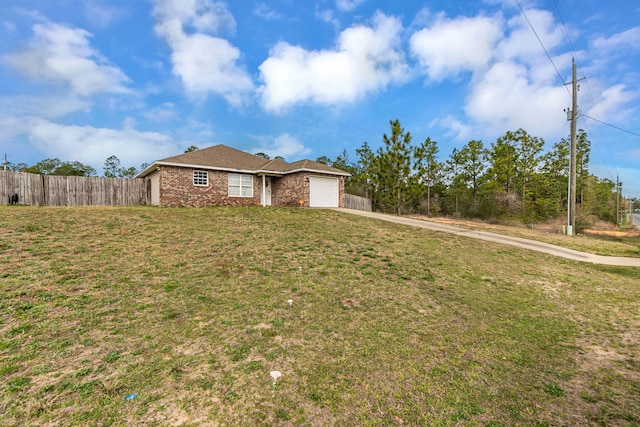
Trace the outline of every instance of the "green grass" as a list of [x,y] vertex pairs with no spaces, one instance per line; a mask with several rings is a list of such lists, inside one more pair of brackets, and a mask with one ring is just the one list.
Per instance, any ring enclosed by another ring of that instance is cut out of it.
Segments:
[[[49,208],[0,206],[0,413],[0,425],[117,425],[226,425],[230,426],[323,425],[636,425],[640,423],[640,286],[640,269],[583,264],[490,243],[323,210],[243,208],[180,209],[142,208]],[[270,373],[274,369],[283,372],[275,388]],[[138,397],[124,401],[133,392]]]

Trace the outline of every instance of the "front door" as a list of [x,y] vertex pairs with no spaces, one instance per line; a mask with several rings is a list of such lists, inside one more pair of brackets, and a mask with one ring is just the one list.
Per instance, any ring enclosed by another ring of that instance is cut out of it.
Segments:
[[270,177],[265,177],[265,187],[264,191],[265,199],[265,206],[271,206],[271,190],[272,186],[271,179]]

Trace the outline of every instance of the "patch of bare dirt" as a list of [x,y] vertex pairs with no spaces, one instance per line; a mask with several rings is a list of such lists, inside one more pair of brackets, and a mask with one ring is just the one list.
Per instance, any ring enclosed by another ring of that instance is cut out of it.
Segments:
[[360,303],[358,300],[351,298],[343,298],[341,301],[342,306],[345,308],[353,308],[360,307]]
[[615,365],[615,362],[625,361],[628,357],[613,349],[608,349],[601,346],[578,341],[578,344],[582,350],[581,354],[578,354],[577,361],[584,372],[595,371],[604,367],[610,367]]
[[251,329],[258,330],[270,329],[272,326],[268,324],[264,323],[260,323],[251,327],[253,328]]
[[[185,398],[180,398],[176,399],[175,396],[172,398],[165,398],[156,402],[150,403],[148,407],[146,422],[150,424],[158,424],[168,426],[181,426],[190,423],[201,426],[217,426],[218,424],[211,421],[207,420],[207,416],[206,411],[200,409],[196,410],[189,407],[185,410]],[[134,404],[129,406],[138,406]]]
[[8,228],[0,227],[0,235],[4,236],[6,237],[11,235],[14,234],[15,230]]
[[619,230],[599,229],[583,229],[583,234],[587,235],[609,237],[631,237],[640,236],[640,231],[636,230],[629,230],[623,231]]

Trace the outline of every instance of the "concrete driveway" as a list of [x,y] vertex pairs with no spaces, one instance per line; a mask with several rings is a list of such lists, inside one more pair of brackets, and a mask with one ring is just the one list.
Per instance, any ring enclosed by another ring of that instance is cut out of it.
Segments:
[[472,230],[454,226],[421,220],[390,215],[372,212],[368,212],[341,208],[336,208],[335,210],[345,213],[367,217],[400,224],[458,235],[531,250],[572,260],[607,265],[636,267],[640,267],[640,258],[617,257],[596,255],[577,251],[537,241],[482,231]]

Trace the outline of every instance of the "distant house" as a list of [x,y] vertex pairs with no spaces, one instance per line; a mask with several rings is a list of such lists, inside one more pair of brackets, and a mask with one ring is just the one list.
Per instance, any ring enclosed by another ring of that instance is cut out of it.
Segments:
[[344,207],[344,178],[350,175],[346,172],[314,161],[306,160],[289,163],[276,159],[270,160],[223,145],[217,145],[156,161],[136,176],[140,178],[147,178],[151,182],[151,205],[171,207],[238,206],[291,206],[301,204],[312,207]]

